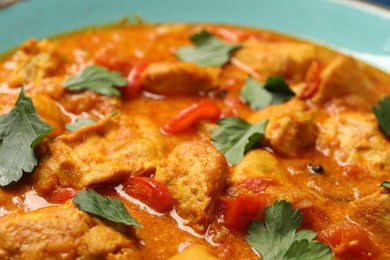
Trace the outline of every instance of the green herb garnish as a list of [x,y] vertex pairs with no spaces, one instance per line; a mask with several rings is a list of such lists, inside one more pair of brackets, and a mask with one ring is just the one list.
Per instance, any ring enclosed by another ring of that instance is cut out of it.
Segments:
[[222,41],[206,30],[202,30],[202,31],[191,36],[190,39],[196,46],[188,46],[182,47],[175,53],[182,61],[191,62],[195,63],[202,66],[214,66],[216,67],[221,66],[227,63],[231,57],[234,51],[242,47],[242,45],[238,44],[230,44]]
[[214,146],[224,154],[228,162],[232,165],[236,165],[242,160],[244,156],[257,142],[264,137],[265,132],[265,128],[269,120],[264,120],[254,125],[253,125],[238,117],[224,117],[218,121],[219,127],[211,131],[211,138],[214,142]]
[[5,186],[14,181],[18,181],[22,176],[24,172],[31,172],[37,164],[37,160],[35,156],[33,148],[38,144],[51,132],[53,128],[47,124],[39,117],[30,97],[27,97],[24,92],[24,88],[22,88],[15,105],[9,113],[0,116],[0,186]]
[[79,209],[84,211],[98,216],[111,221],[139,227],[143,227],[139,222],[132,218],[124,205],[122,201],[112,198],[108,196],[102,196],[92,189],[81,191],[72,199],[73,203],[77,204]]
[[387,136],[390,137],[390,96],[386,96],[382,100],[378,102],[378,107],[371,107],[372,112],[374,113],[382,129]]
[[308,260],[329,260],[333,258],[333,254],[330,248],[319,241],[313,240],[316,236],[315,232],[308,230],[297,230],[302,221],[303,217],[302,213],[298,210],[292,210],[291,202],[283,201],[277,201],[271,206],[266,207],[264,214],[265,225],[260,221],[253,221],[249,226],[247,230],[248,232],[247,241],[261,256],[265,260],[303,259]]
[[68,131],[74,132],[75,131],[81,127],[90,125],[94,125],[96,122],[94,120],[87,118],[78,118],[80,119],[76,119],[75,122],[66,124],[65,127]]
[[127,83],[127,79],[122,77],[120,72],[115,71],[111,72],[107,69],[103,67],[96,65],[90,65],[82,70],[79,74],[70,78],[63,83],[64,87],[65,87],[72,91],[91,90],[104,95],[111,96],[120,96],[120,91],[116,87],[124,87]]
[[269,77],[264,85],[257,81],[249,77],[246,81],[244,85],[241,90],[240,95],[246,103],[248,103],[251,109],[255,110],[259,109],[263,109],[272,104],[279,104],[284,102],[292,98],[295,94],[289,87],[283,78],[279,76],[272,76],[274,77]]
[[381,184],[381,186],[386,188],[389,189],[390,189],[390,181],[385,180],[385,182],[384,180]]

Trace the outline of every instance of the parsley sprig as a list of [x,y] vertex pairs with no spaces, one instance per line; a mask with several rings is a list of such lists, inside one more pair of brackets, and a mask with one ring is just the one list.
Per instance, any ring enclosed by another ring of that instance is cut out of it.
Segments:
[[127,83],[127,79],[122,77],[120,72],[114,71],[110,71],[103,67],[96,65],[90,65],[82,70],[80,73],[66,80],[62,85],[72,91],[91,90],[101,94],[109,96],[120,96],[121,92],[115,87],[124,87]]
[[25,172],[31,172],[37,164],[37,160],[33,149],[51,132],[53,128],[47,124],[39,117],[31,99],[25,95],[24,88],[22,88],[18,98],[13,108],[9,113],[0,116],[0,186],[6,186],[13,182],[15,182],[19,180]]
[[390,137],[390,96],[386,96],[382,100],[378,102],[378,107],[371,107],[372,112],[374,113],[384,133],[389,137]]
[[190,39],[196,46],[185,46],[180,48],[175,54],[183,61],[192,62],[202,66],[213,66],[217,67],[226,64],[229,60],[234,52],[243,46],[239,44],[233,44],[227,43],[222,41],[206,30],[202,30],[201,32],[191,35]]
[[264,214],[265,225],[260,221],[254,221],[249,225],[248,230],[247,242],[261,255],[263,260],[281,260],[294,259],[317,260],[329,260],[333,258],[333,254],[329,246],[324,245],[322,242],[314,240],[316,233],[312,231],[303,229],[298,231],[297,230],[302,221],[303,217],[302,213],[298,210],[292,210],[292,204],[284,200],[277,201],[271,206],[266,207]]
[[246,153],[258,142],[264,137],[266,126],[269,120],[264,120],[254,125],[253,125],[238,117],[224,117],[217,122],[219,127],[211,131],[211,138],[214,142],[214,146],[224,154],[227,160],[231,165],[235,165],[239,163],[243,158]]
[[384,180],[381,184],[381,186],[385,188],[390,189],[390,181],[385,180],[385,182]]
[[244,85],[241,90],[240,94],[241,98],[243,98],[245,102],[249,104],[250,108],[254,110],[263,109],[270,105],[275,104],[279,104],[284,102],[292,98],[295,94],[289,87],[283,78],[279,76],[272,76],[274,77],[269,77],[264,85],[257,81],[249,77],[247,79]]
[[131,217],[129,213],[124,205],[122,201],[112,198],[108,196],[102,196],[92,189],[81,191],[74,197],[72,201],[77,205],[79,209],[106,219],[115,222],[139,227],[143,227],[138,221]]

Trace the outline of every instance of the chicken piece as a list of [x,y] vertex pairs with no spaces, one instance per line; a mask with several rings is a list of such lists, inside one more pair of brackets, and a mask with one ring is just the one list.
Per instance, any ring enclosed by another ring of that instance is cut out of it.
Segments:
[[294,99],[282,105],[271,106],[266,109],[253,114],[249,119],[249,122],[256,123],[263,119],[268,118],[269,120],[266,129],[265,137],[270,143],[272,148],[276,151],[285,155],[295,155],[299,149],[312,144],[315,140],[315,128],[314,119],[315,111],[304,102],[299,100]]
[[251,41],[244,44],[244,47],[235,52],[234,58],[239,63],[245,67],[249,67],[251,70],[260,75],[264,81],[268,76],[281,75],[294,79],[302,80],[312,60],[314,60],[316,56],[316,47],[306,43],[284,42],[265,42]]
[[205,246],[199,245],[194,245],[184,250],[183,252],[176,255],[168,259],[171,260],[196,260],[200,259],[205,260],[215,260],[219,259],[219,258],[212,254],[212,250],[209,248]]
[[115,253],[122,248],[136,248],[134,241],[130,240],[126,234],[130,232],[122,225],[115,225],[115,229],[109,226],[109,222],[103,222],[78,209],[71,201],[60,206],[52,206],[29,212],[20,214],[10,214],[0,219],[0,259],[10,258],[31,259],[45,259],[49,258],[74,259],[78,257],[101,258],[105,256],[109,253]]
[[193,141],[183,143],[174,148],[168,159],[162,161],[158,166],[156,172],[155,179],[164,183],[171,192],[173,197],[177,202],[176,210],[180,216],[186,220],[186,224],[191,226],[196,232],[204,232],[208,224],[214,216],[214,205],[216,200],[224,186],[228,168],[226,160],[223,154],[218,151],[214,146],[207,141]]
[[7,113],[11,111],[11,110],[14,106],[18,97],[18,95],[16,94],[0,93],[0,115],[6,114]]
[[320,205],[323,203],[323,199],[318,196],[315,197],[310,194],[300,187],[295,186],[288,184],[281,186],[268,186],[265,193],[269,194],[268,201],[268,205],[272,205],[276,201],[285,200],[291,203],[294,208],[308,208],[314,205]]
[[45,78],[38,82],[33,82],[27,86],[29,87],[25,89],[27,93],[35,94],[46,95],[53,99],[54,100],[58,100],[62,97],[66,90],[62,85],[63,81],[64,81],[63,77],[48,77],[50,78]]
[[109,253],[105,259],[110,260],[130,260],[128,259],[135,260],[146,260],[150,259],[149,257],[145,256],[145,254],[143,252],[133,248],[124,248],[126,249],[122,249],[119,253]]
[[285,177],[281,168],[276,158],[272,154],[265,150],[257,149],[248,152],[240,163],[234,167],[230,176],[228,177],[227,182],[230,186],[241,181],[261,177],[268,177],[271,179],[277,180],[280,184],[283,184]]
[[60,110],[53,100],[49,97],[45,95],[39,94],[34,94],[31,96],[34,106],[42,120],[53,127],[53,131],[49,133],[49,137],[55,137],[61,134],[65,131],[64,125],[68,119]]
[[63,107],[67,111],[79,115],[83,113],[87,113],[95,118],[100,118],[103,116],[109,116],[119,110],[121,105],[121,100],[117,97],[109,97],[101,95],[93,91],[85,91],[80,93],[65,93],[58,101]]
[[144,90],[158,94],[193,94],[211,91],[218,88],[219,80],[220,68],[206,67],[201,67],[192,63],[181,63],[162,62],[158,63],[153,63],[147,67],[147,69],[142,73],[141,84]]
[[368,79],[359,67],[358,63],[351,57],[341,55],[336,58],[327,66],[324,69],[321,73],[321,82],[318,90],[315,95],[311,99],[313,103],[321,104],[335,98],[344,98],[345,96],[352,95],[357,96],[373,105],[378,98],[374,86]]
[[387,242],[390,238],[390,196],[387,191],[383,189],[381,192],[377,192],[371,195],[358,200],[356,200],[350,203],[348,216],[354,221],[366,228],[376,236],[382,236]]
[[389,141],[383,134],[379,128],[378,123],[373,114],[353,112],[349,112],[334,116],[329,118],[321,125],[317,140],[317,148],[325,154],[332,156],[337,160],[340,165],[359,165],[367,170],[374,176],[381,176],[390,170],[390,145]]
[[22,44],[20,48],[16,53],[13,58],[14,63],[14,67],[10,73],[7,78],[8,85],[12,88],[19,87],[26,83],[35,82],[39,81],[45,77],[52,75],[59,67],[61,63],[61,59],[60,55],[56,52],[52,45],[46,40],[39,41],[39,42],[35,39],[31,39],[26,42]]
[[119,180],[131,175],[143,175],[154,171],[160,159],[164,157],[164,140],[155,125],[147,119],[140,117],[129,118],[127,117],[118,116],[113,118],[107,118],[94,125],[80,128],[76,132],[60,136],[47,144],[42,153],[44,155],[35,171],[34,176],[37,182],[37,189],[41,192],[49,192],[58,184],[65,187],[73,187],[79,189],[103,182],[111,182]]

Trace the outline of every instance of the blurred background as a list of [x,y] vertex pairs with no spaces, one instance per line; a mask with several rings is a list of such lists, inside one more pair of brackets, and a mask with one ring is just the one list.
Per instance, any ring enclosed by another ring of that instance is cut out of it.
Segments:
[[390,6],[390,0],[371,0],[366,2],[371,2],[377,4],[385,6],[389,8]]
[[[358,1],[375,4],[378,5],[388,8],[390,8],[390,0],[350,0],[353,1]],[[6,6],[11,4],[14,3],[22,1],[30,1],[28,0],[0,0],[0,7]]]

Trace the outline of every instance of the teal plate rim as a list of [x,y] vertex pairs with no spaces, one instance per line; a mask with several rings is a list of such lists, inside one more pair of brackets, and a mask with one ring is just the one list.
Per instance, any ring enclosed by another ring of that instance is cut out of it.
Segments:
[[99,25],[109,23],[117,20],[121,17],[137,14],[141,15],[146,21],[159,22],[204,22],[234,24],[264,28],[323,44],[350,54],[390,73],[390,11],[386,9],[355,0],[196,0],[100,0],[26,0],[5,8],[0,9],[0,53],[16,46],[31,37],[41,38],[92,25]]

